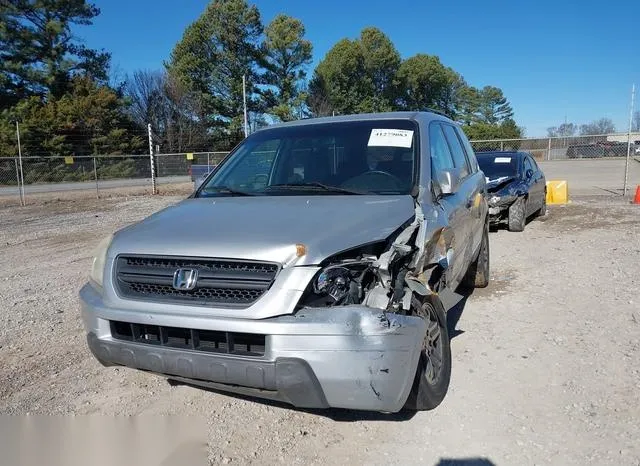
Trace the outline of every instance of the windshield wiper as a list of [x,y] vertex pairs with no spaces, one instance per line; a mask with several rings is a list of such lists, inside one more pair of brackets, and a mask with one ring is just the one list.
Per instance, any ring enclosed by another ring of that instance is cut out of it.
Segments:
[[201,191],[201,193],[206,193],[210,191],[214,191],[219,192],[231,194],[239,196],[254,196],[254,194],[234,189],[227,186],[212,186],[206,188]]
[[368,192],[347,189],[336,186],[327,185],[319,182],[305,182],[301,183],[287,183],[270,185],[264,189],[268,189],[275,188],[275,189],[282,188],[286,189],[290,188],[292,189],[319,188],[325,191],[334,192],[338,192],[347,194],[360,195],[368,194]]

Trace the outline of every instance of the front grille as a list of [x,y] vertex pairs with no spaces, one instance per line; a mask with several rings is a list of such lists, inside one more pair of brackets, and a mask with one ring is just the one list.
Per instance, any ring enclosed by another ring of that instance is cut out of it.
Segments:
[[[196,258],[120,256],[116,259],[115,285],[119,295],[125,298],[156,300],[205,305],[217,305],[248,306],[260,298],[271,286],[279,269],[278,265],[272,263]],[[178,290],[173,287],[173,275],[180,268],[197,270],[198,276],[196,287],[192,290]]]
[[216,353],[222,353],[246,356],[263,356],[265,352],[265,335],[214,331],[129,323],[117,321],[110,321],[111,334],[114,339],[180,349],[186,349]]

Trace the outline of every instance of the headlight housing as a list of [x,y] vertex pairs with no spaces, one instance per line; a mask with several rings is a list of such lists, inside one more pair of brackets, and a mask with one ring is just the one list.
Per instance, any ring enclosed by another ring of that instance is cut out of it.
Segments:
[[361,302],[365,291],[373,284],[374,276],[372,269],[373,259],[352,259],[335,262],[323,267],[310,282],[301,300],[301,306],[318,307],[329,307],[339,305],[355,304]]
[[106,262],[107,252],[113,238],[113,235],[109,235],[101,240],[95,250],[91,268],[90,280],[96,285],[101,288],[103,287],[104,270]]

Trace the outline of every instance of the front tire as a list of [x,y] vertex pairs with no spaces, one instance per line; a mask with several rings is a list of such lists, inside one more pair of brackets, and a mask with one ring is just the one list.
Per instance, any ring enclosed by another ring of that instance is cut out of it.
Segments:
[[414,314],[420,316],[425,320],[427,327],[414,379],[414,383],[404,408],[412,410],[431,410],[437,407],[444,399],[449,387],[451,372],[451,355],[450,344],[444,308],[438,297],[434,295],[430,295],[421,300],[414,296],[411,304]]
[[508,209],[508,230],[514,232],[521,232],[525,229],[526,213],[526,199],[522,197],[516,200]]
[[545,216],[547,212],[546,196],[546,192],[545,190],[545,195],[544,197],[542,206],[537,213],[536,217],[543,217]]

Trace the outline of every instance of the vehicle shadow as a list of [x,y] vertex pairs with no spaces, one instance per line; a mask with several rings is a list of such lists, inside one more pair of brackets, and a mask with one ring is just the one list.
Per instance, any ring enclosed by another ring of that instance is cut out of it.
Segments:
[[284,402],[228,392],[211,388],[194,385],[181,381],[171,381],[171,386],[187,386],[228,397],[261,404],[268,406],[325,417],[337,422],[377,421],[394,422],[400,422],[409,420],[417,414],[417,411],[405,410],[395,413],[386,413],[371,411],[364,411],[335,408],[315,409],[299,408]]
[[485,458],[463,458],[457,459],[443,458],[434,466],[497,466],[493,462]]
[[465,288],[461,287],[456,290],[454,296],[458,298],[457,302],[449,303],[448,309],[446,314],[447,320],[447,328],[450,340],[464,333],[464,330],[458,329],[456,328],[466,305],[467,301],[474,291],[474,288]]

